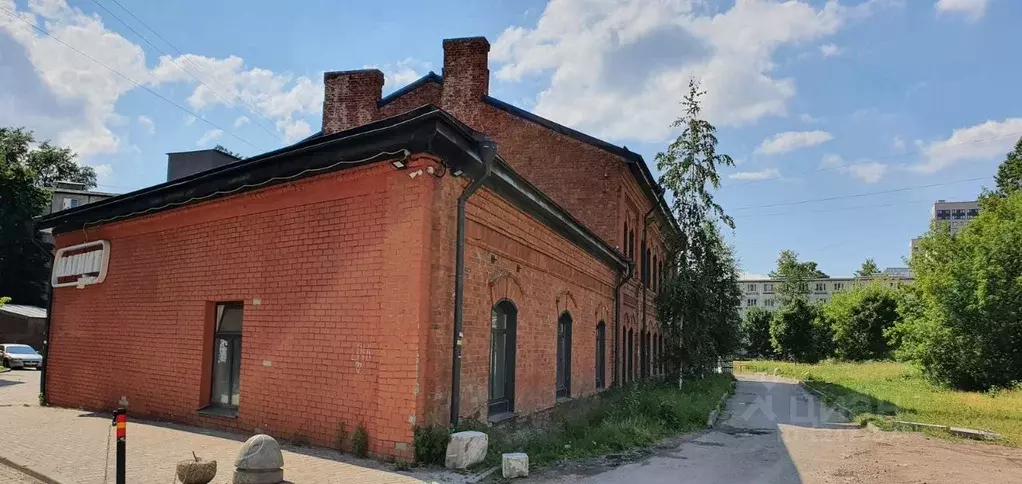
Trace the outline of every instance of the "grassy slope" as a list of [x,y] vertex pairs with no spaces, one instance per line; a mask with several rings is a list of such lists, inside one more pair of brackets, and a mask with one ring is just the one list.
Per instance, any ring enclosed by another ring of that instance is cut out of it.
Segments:
[[492,428],[477,428],[489,434],[490,443],[487,458],[482,466],[499,465],[501,454],[507,452],[527,452],[532,468],[542,467],[560,460],[570,460],[618,452],[655,443],[662,438],[703,428],[709,414],[717,405],[721,396],[732,388],[733,379],[728,375],[711,377],[698,381],[687,381],[683,391],[666,383],[642,383],[624,388],[611,389],[592,399],[575,402],[559,407],[554,416],[554,423],[543,429],[524,429],[513,432]]
[[736,371],[763,372],[771,373],[777,368],[781,375],[811,381],[813,386],[832,396],[858,415],[874,414],[894,414],[899,419],[993,431],[1004,435],[1007,445],[1022,446],[1022,390],[991,392],[982,393],[957,391],[935,386],[924,380],[918,370],[906,364],[891,362],[801,364],[771,361],[736,362]]

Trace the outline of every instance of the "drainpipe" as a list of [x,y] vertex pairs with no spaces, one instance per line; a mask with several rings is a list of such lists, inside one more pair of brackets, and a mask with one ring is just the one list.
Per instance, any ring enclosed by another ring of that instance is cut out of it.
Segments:
[[47,375],[49,366],[48,351],[50,344],[50,330],[52,314],[53,292],[52,282],[53,252],[52,248],[48,248],[35,239],[33,233],[33,243],[47,256],[48,278],[46,282],[48,295],[47,298],[47,308],[46,317],[44,323],[44,341],[41,350],[41,354],[43,358],[40,379],[40,387],[39,391],[45,400]]
[[631,279],[633,270],[633,265],[628,262],[615,288],[614,295],[614,317],[613,348],[614,361],[613,374],[613,378],[614,384],[620,384],[619,373],[619,365],[621,358],[618,341],[621,326],[620,321],[620,296],[621,288]]
[[[648,376],[647,360],[650,350],[647,343],[646,325],[647,313],[647,291],[648,277],[646,277],[650,270],[649,265],[651,261],[645,258],[645,253],[642,253],[639,259],[645,262],[640,264],[640,276],[642,292],[642,305],[641,309],[642,315],[640,347],[642,350],[640,356],[642,360],[640,367],[640,375],[643,379]],[[643,219],[643,227],[642,240],[648,252],[651,248],[647,239],[647,229],[650,217],[655,208],[654,204],[646,214]],[[643,267],[647,273],[642,273]]]
[[465,222],[467,200],[480,188],[491,173],[492,164],[496,155],[497,148],[495,143],[477,132],[478,151],[484,165],[484,173],[465,188],[458,199],[457,208],[456,259],[454,318],[452,341],[452,367],[450,421],[451,426],[457,425],[459,416],[460,396],[460,382],[463,330],[464,270]]

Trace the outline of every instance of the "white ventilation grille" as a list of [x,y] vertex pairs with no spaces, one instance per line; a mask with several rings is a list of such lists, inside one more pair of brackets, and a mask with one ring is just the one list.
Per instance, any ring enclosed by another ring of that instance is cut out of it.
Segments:
[[76,286],[81,288],[87,285],[102,283],[105,279],[109,262],[110,246],[108,241],[103,240],[66,247],[58,250],[55,255],[51,283],[53,288],[59,287]]

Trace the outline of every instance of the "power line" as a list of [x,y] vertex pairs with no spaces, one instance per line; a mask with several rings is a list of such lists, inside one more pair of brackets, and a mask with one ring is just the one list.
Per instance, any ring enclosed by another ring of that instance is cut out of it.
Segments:
[[[788,176],[795,176],[847,167],[867,163],[898,158],[916,154],[922,154],[924,150],[917,149],[915,150],[892,154],[887,156],[865,159],[853,162],[842,163],[799,172]],[[986,138],[971,140],[946,145],[942,148],[948,148],[967,144],[987,142],[1006,137],[1022,135],[1022,131],[1018,132],[1014,132]],[[755,180],[750,180],[722,185],[720,189],[731,187],[742,186],[750,184],[782,179],[783,175],[779,174],[777,175]]]
[[790,206],[816,202],[830,201],[843,199],[858,198],[884,194],[901,192],[934,187],[981,180],[989,178],[988,176],[983,176],[946,182],[906,187],[874,192],[869,192],[843,196],[827,197],[823,198],[795,201],[774,203],[770,204],[745,206],[732,209],[733,210],[743,210],[784,206]]
[[49,37],[68,48],[130,82],[137,87],[145,90],[182,111],[233,137],[257,150],[260,149],[250,142],[223,128],[209,120],[200,116],[170,99],[164,96],[152,89],[139,83],[130,77],[108,66],[82,51],[67,43],[39,27],[23,19],[19,16],[7,9],[0,7],[0,11],[4,12],[9,16],[18,20]]
[[[220,87],[230,94],[234,92],[232,89],[222,84],[213,76],[208,73],[192,60],[171,42],[166,39],[138,17],[117,0],[110,0],[124,11],[136,21],[179,54],[182,58],[201,73],[205,75]],[[259,111],[257,107],[252,104],[239,94],[236,94],[237,99],[247,106],[251,112],[255,114],[271,124],[275,126],[274,122]],[[159,51],[165,55],[169,56],[135,31],[129,27],[133,32]],[[229,105],[234,106],[206,84],[203,84],[222,100]],[[178,64],[184,71],[201,83],[197,77],[193,75]],[[275,134],[284,144],[288,144],[283,138]],[[255,124],[266,130],[260,122]],[[103,8],[109,13],[109,9]],[[121,20],[122,24],[128,25]],[[171,59],[176,65],[177,62]]]
[[[247,114],[222,96],[215,90],[206,84],[200,79],[182,66],[168,54],[157,46],[147,38],[141,34],[115,14],[108,9],[97,0],[92,1],[108,14],[127,28],[151,47],[167,57],[173,63],[180,69],[194,79],[200,84],[208,89],[222,101],[230,107],[243,115]],[[276,133],[268,129],[260,123],[253,123],[265,131],[285,144],[287,143]]]
[[757,218],[777,216],[787,216],[809,214],[847,211],[870,208],[877,208],[893,206],[897,206],[920,203],[932,203],[933,199],[921,199],[917,200],[889,202],[881,204],[863,205],[856,206],[796,212],[781,212],[762,214],[747,214],[735,216],[737,218]]

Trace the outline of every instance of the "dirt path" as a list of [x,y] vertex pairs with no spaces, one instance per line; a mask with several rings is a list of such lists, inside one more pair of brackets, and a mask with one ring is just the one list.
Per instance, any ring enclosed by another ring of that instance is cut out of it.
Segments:
[[852,425],[793,382],[782,379],[742,375],[723,421],[714,429],[671,448],[662,449],[649,458],[602,472],[591,468],[585,475],[554,470],[535,477],[536,482],[565,483],[788,483],[925,483],[929,484],[973,482],[1022,484],[1022,450],[978,443],[958,443],[928,437],[919,433],[873,432]]

